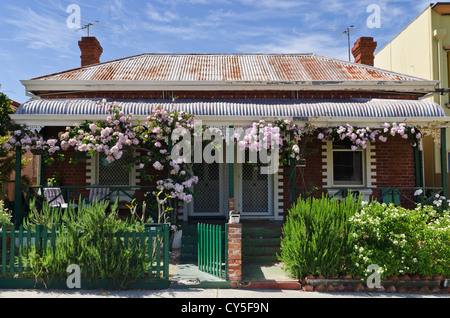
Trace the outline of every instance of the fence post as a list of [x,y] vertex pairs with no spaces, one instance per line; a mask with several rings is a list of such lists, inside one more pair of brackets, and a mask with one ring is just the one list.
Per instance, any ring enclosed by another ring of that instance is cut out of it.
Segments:
[[238,223],[228,224],[228,270],[228,279],[232,288],[236,288],[240,285],[242,278],[242,224]]
[[[290,178],[289,182],[290,186],[290,205],[294,204],[294,203],[296,200],[296,186],[295,182],[296,176],[296,163],[294,158],[290,158],[289,163]],[[292,131],[290,135],[290,140],[293,141],[294,139],[294,135]]]
[[170,233],[169,224],[165,224],[163,225],[164,229],[164,259],[163,276],[164,278],[168,278],[169,276],[169,237]]

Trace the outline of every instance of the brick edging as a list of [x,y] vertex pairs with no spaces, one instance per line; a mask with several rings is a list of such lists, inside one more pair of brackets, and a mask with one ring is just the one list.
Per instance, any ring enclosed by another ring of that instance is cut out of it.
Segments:
[[441,277],[430,278],[416,278],[412,279],[408,277],[401,279],[397,277],[388,278],[380,283],[380,288],[370,288],[359,279],[345,278],[332,279],[322,278],[305,278],[302,282],[302,290],[310,292],[354,292],[358,293],[365,292],[376,292],[399,293],[409,293],[450,294],[450,280],[440,276]]

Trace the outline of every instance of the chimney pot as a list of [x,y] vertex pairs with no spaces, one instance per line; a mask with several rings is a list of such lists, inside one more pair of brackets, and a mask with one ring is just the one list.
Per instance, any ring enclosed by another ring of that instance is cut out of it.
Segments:
[[377,42],[374,42],[373,38],[371,37],[361,37],[356,41],[354,46],[351,51],[353,55],[355,58],[355,63],[364,64],[372,66],[374,65],[374,52],[377,46]]
[[82,37],[81,41],[78,42],[81,52],[81,66],[83,67],[91,65],[100,63],[100,57],[103,52],[103,49],[100,44],[96,37]]

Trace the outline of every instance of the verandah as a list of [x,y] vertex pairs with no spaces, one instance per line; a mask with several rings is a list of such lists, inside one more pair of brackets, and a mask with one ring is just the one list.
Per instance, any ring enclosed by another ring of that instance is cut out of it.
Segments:
[[[158,191],[162,191],[173,199],[188,202],[192,199],[191,186],[199,180],[192,172],[190,159],[195,156],[194,150],[190,143],[184,144],[180,143],[173,145],[173,141],[189,136],[195,136],[196,133],[205,134],[205,126],[195,126],[195,116],[180,112],[169,112],[161,108],[155,108],[145,124],[136,121],[132,114],[125,114],[117,104],[104,101],[99,103],[99,107],[107,108],[110,114],[105,121],[87,122],[67,128],[58,138],[45,140],[42,136],[35,135],[26,125],[14,125],[10,128],[13,134],[7,147],[16,147],[16,157],[20,160],[23,150],[36,149],[41,150],[48,163],[64,157],[64,152],[70,148],[90,156],[100,153],[105,155],[107,161],[112,162],[125,156],[130,159],[130,165],[138,166],[143,177],[152,178],[146,174],[145,167],[151,165],[154,169],[159,170],[170,167],[169,178],[158,180],[155,185]],[[316,127],[308,122],[299,122],[295,123],[291,120],[277,120],[272,123],[261,120],[239,134],[232,133],[232,142],[238,144],[243,149],[258,151],[264,150],[272,156],[276,151],[270,151],[273,146],[278,147],[280,160],[276,162],[290,167],[290,191],[291,203],[295,198],[298,188],[295,183],[296,164],[303,159],[306,141],[312,138],[326,139],[332,141],[346,141],[351,150],[365,149],[369,142],[386,142],[388,137],[397,134],[408,140],[414,148],[415,166],[415,187],[423,188],[421,153],[419,146],[422,137],[418,127],[408,124],[386,123],[379,128],[360,128],[348,124],[331,127]],[[440,127],[441,137],[441,170],[446,172],[445,147],[445,127]],[[21,199],[15,201],[15,218],[18,225],[23,216]],[[16,164],[16,193],[22,193],[20,181],[20,164]],[[173,159],[174,149],[179,145],[178,152],[182,149],[184,155]],[[231,161],[228,168],[230,181],[234,176],[234,165]],[[443,173],[442,184],[442,193],[447,194],[447,183]],[[233,199],[234,182],[229,182],[229,198]],[[144,156],[133,156],[133,149],[140,149]],[[218,150],[213,144],[211,150]]]

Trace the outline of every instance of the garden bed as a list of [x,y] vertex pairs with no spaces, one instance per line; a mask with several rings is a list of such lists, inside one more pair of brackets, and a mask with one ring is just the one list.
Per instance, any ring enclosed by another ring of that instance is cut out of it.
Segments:
[[7,232],[6,225],[0,231],[2,242],[0,249],[0,286],[7,288],[47,288],[70,289],[74,280],[81,283],[79,288],[88,289],[154,289],[169,288],[169,225],[148,223],[133,219],[121,220],[113,208],[111,213],[106,213],[110,203],[102,201],[79,207],[77,211],[69,209],[65,211],[52,209],[45,205],[39,213],[32,205],[31,213],[20,227],[11,226]]
[[[392,204],[387,205],[376,202],[368,203],[352,196],[339,201],[324,196],[322,199],[298,199],[291,209],[283,228],[280,259],[284,264],[284,269],[300,281],[304,290],[311,291],[405,292],[450,293],[450,210],[444,197],[436,198],[434,206],[425,206],[419,205],[414,209],[409,210]],[[368,283],[375,283],[375,278],[380,284],[380,288],[368,288]]]
[[416,275],[410,277],[407,275],[401,277],[395,276],[389,277],[385,280],[381,281],[379,288],[370,288],[363,282],[361,280],[350,277],[340,278],[324,278],[320,276],[309,276],[302,280],[302,290],[312,292],[312,291],[319,292],[377,292],[400,293],[429,293],[450,294],[450,279],[442,276],[434,277],[423,277]]

